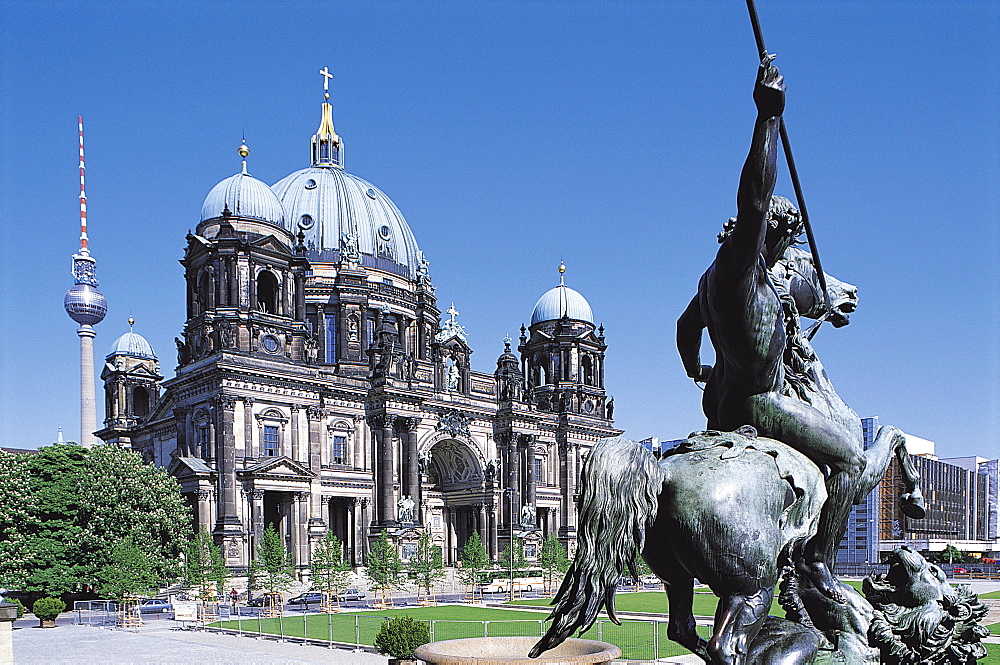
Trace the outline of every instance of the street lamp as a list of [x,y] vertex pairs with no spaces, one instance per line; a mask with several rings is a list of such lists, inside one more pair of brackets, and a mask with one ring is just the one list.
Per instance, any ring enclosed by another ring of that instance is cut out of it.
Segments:
[[502,491],[509,496],[509,511],[508,515],[509,527],[509,589],[510,601],[513,602],[514,598],[514,584],[513,580],[514,560],[514,553],[513,504],[515,492],[514,488],[507,487]]

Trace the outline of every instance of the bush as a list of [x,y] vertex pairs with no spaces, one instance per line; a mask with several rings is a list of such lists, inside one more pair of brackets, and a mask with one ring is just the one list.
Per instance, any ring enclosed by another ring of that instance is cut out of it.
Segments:
[[374,645],[379,652],[401,660],[410,660],[414,658],[414,652],[416,648],[430,641],[430,635],[428,626],[426,622],[416,620],[409,616],[404,615],[384,621],[375,639]]
[[32,611],[39,620],[52,620],[56,619],[58,615],[66,610],[66,605],[61,599],[49,597],[44,597],[34,602]]

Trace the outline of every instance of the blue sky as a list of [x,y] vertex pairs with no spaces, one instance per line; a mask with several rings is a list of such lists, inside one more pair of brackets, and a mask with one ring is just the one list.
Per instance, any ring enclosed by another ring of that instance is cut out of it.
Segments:
[[[516,335],[538,296],[556,283],[560,256],[568,266],[567,283],[587,296],[608,337],[607,386],[616,399],[616,422],[632,437],[677,438],[703,426],[699,391],[684,375],[673,344],[674,326],[717,248],[715,234],[735,209],[736,184],[749,142],[756,52],[742,0],[698,2],[280,2],[67,3],[6,1],[0,8],[0,225],[6,280],[0,299],[0,446],[34,447],[52,442],[60,424],[69,440],[78,438],[78,337],[61,304],[78,235],[76,115],[85,116],[91,244],[110,314],[97,328],[98,363],[132,315],[171,376],[184,315],[180,260],[186,232],[197,224],[202,199],[216,182],[240,170],[236,149],[244,131],[250,148],[249,171],[269,184],[308,164],[309,139],[318,124],[322,66],[336,73],[332,91],[336,128],[346,142],[346,169],[380,186],[402,210],[428,258],[442,308],[454,300],[471,338],[474,368],[492,372],[505,334]],[[1000,455],[1000,367],[998,363],[998,97],[1000,5],[990,2],[847,2],[758,0],[763,30],[788,84],[786,120],[824,264],[830,273],[859,286],[860,306],[846,329],[823,328],[814,343],[841,395],[859,412],[937,442],[939,455]],[[777,192],[791,195],[785,176]]]

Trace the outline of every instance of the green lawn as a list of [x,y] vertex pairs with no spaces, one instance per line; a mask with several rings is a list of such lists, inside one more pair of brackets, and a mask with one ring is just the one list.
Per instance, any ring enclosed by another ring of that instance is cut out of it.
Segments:
[[[402,609],[329,615],[313,614],[266,619],[248,618],[241,621],[231,620],[212,625],[252,633],[258,632],[296,638],[304,637],[353,644],[371,645],[385,617],[407,615],[420,620],[433,621],[433,640],[440,640],[490,636],[540,636],[547,626],[544,621],[547,615],[533,611],[461,605],[444,605],[435,607],[408,607]],[[624,619],[622,627],[605,620],[591,628],[583,637],[609,642],[621,647],[625,659],[644,660],[687,654],[687,650],[672,642],[666,637],[666,623]],[[619,593],[616,597],[616,608],[623,611],[666,613],[666,597],[662,592]],[[696,593],[694,604],[695,614],[713,616],[716,600],[712,593]],[[989,656],[979,664],[1000,665],[1000,645],[988,644]],[[549,599],[519,601],[526,605],[548,605]],[[698,632],[706,638],[711,634],[708,627],[699,625]],[[988,626],[994,634],[1000,634],[1000,623]],[[658,643],[658,653],[653,654],[654,643]],[[780,610],[772,606],[772,613],[779,614]],[[651,630],[658,630],[655,641]]]
[[979,594],[979,598],[984,599],[1000,599],[1000,591],[994,591],[983,594]]

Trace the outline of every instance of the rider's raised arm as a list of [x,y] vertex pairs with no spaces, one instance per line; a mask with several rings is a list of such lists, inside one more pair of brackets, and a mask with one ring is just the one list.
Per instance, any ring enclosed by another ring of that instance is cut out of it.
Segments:
[[771,65],[774,55],[767,55],[760,65],[754,92],[754,98],[758,112],[754,127],[751,147],[742,171],[737,198],[738,213],[735,228],[720,250],[720,256],[727,255],[722,263],[734,262],[744,265],[754,262],[763,251],[766,232],[766,219],[772,193],[775,185],[777,169],[777,147],[780,117],[784,107],[784,88],[783,79],[775,66]]
[[696,295],[678,320],[676,341],[678,350],[687,375],[696,380],[705,381],[712,368],[708,366],[701,365],[700,350],[703,329],[706,327],[701,313],[700,298]]

